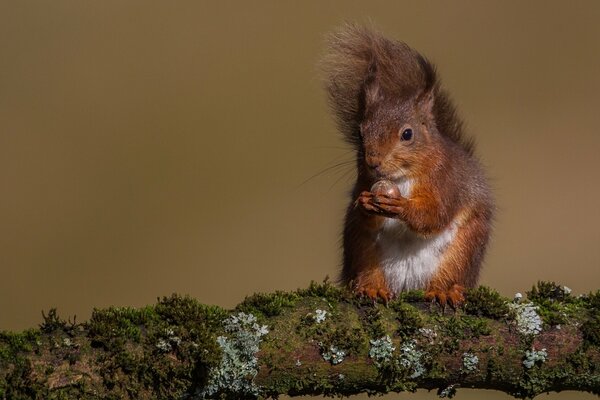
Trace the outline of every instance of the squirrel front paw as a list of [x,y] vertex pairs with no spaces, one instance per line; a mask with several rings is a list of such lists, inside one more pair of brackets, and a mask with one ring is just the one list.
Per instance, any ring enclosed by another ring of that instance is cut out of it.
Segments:
[[402,213],[405,199],[394,197],[384,194],[375,194],[370,192],[364,191],[359,196],[355,203],[360,208],[367,213],[390,218],[395,218]]
[[455,284],[447,290],[442,290],[434,288],[430,288],[426,291],[425,296],[425,300],[437,303],[444,309],[447,303],[453,310],[457,308],[464,303],[465,298],[464,295],[465,289],[462,285]]

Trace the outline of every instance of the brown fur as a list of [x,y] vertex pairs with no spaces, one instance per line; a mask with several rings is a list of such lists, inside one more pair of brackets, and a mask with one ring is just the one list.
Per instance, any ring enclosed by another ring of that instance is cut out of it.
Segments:
[[[322,63],[329,100],[344,138],[355,147],[357,159],[357,180],[347,212],[344,233],[344,264],[341,279],[347,283],[353,282],[356,290],[371,297],[388,298],[391,294],[379,263],[379,251],[376,237],[384,218],[400,218],[413,232],[423,236],[434,235],[444,230],[452,223],[458,227],[453,240],[446,248],[438,269],[427,286],[427,297],[454,304],[461,302],[463,288],[476,285],[483,256],[489,237],[494,206],[490,190],[481,168],[473,153],[473,143],[463,135],[463,125],[447,95],[441,88],[434,66],[406,44],[390,40],[368,29],[354,25],[347,25],[329,37],[329,51]],[[410,198],[375,195],[369,192],[371,185],[379,179],[409,179],[413,182]],[[415,134],[410,140],[404,140],[401,135],[408,128]]]

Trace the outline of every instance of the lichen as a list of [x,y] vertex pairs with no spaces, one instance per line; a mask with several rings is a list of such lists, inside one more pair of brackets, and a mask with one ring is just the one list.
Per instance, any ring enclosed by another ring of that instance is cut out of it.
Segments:
[[553,282],[538,282],[527,294],[529,300],[539,307],[538,313],[546,325],[551,326],[563,325],[568,323],[570,319],[574,317],[573,312],[573,304],[583,301],[573,296],[571,289],[565,286],[557,284]]
[[509,307],[514,316],[514,321],[518,332],[523,335],[527,336],[539,334],[542,330],[542,320],[537,312],[538,307],[530,303],[509,303]]
[[369,352],[369,357],[374,360],[374,362],[377,367],[381,367],[385,363],[389,363],[392,358],[395,348],[392,343],[391,339],[388,335],[375,340],[370,340],[371,346]]
[[317,324],[319,324],[326,320],[326,317],[328,313],[327,311],[319,309],[316,309],[315,311],[315,315],[313,316],[314,320]]
[[428,340],[429,344],[434,344],[437,337],[438,336],[435,330],[431,328],[420,328],[419,331],[420,335],[424,337],[424,338]]
[[[253,298],[245,307],[263,310],[246,322],[248,333],[260,336],[260,353],[250,353],[259,360],[254,370],[238,374],[242,390],[224,376],[225,383],[213,390],[212,396],[224,399],[246,399],[252,397],[275,397],[282,394],[297,396],[317,393],[334,397],[366,392],[371,394],[439,387],[439,395],[451,397],[460,382],[467,386],[501,389],[520,397],[530,397],[545,391],[569,388],[600,393],[598,369],[600,334],[600,293],[576,297],[561,285],[563,301],[558,294],[518,302],[520,306],[532,305],[544,324],[544,335],[516,334],[518,329],[516,307],[504,317],[487,318],[493,308],[486,300],[488,293],[479,290],[470,312],[462,309],[452,313],[427,310],[427,304],[410,304],[396,299],[387,306],[360,298],[326,284],[314,286],[306,296],[295,293],[298,299],[292,308],[277,302],[286,296]],[[28,334],[0,333],[0,398],[38,398],[59,399],[72,398],[141,399],[158,398],[170,400],[208,396],[207,384],[216,385],[226,357],[231,362],[231,352],[238,351],[237,335],[229,324],[244,314],[202,305],[193,299],[173,295],[141,310],[122,308],[96,311],[92,322],[76,325],[62,319],[53,311],[46,314],[43,328]],[[544,311],[564,315],[569,320],[560,330],[547,328]],[[266,322],[272,331],[266,338],[261,328]],[[322,310],[325,319],[319,322],[317,310]],[[330,298],[337,295],[341,296],[337,303]],[[279,310],[270,318],[271,310]]]
[[410,341],[403,343],[400,348],[400,363],[406,370],[410,372],[409,377],[413,379],[419,377],[424,374],[426,370],[423,364],[422,360],[424,353],[417,348],[417,344],[415,340],[410,340]]
[[268,326],[258,324],[255,315],[240,312],[231,316],[224,321],[224,328],[228,336],[218,336],[217,342],[221,349],[223,354],[220,365],[211,371],[209,384],[200,393],[201,397],[211,396],[220,392],[237,394],[241,396],[258,396],[260,388],[252,382],[258,371],[258,360],[256,356],[262,337],[268,333]]
[[523,361],[523,365],[529,369],[538,363],[543,363],[546,361],[548,354],[545,348],[540,349],[542,350],[537,351],[534,349],[526,350],[525,357]]
[[518,292],[514,294],[513,301],[514,303],[518,303],[522,300],[523,296],[522,293]]
[[462,366],[461,371],[465,373],[470,373],[475,371],[478,367],[479,362],[479,358],[474,354],[470,352],[465,352],[462,356]]
[[452,398],[456,395],[458,384],[451,384],[445,388],[438,391],[438,396],[441,398]]
[[164,337],[160,337],[157,342],[156,347],[160,350],[164,352],[170,352],[175,347],[179,346],[181,343],[181,338],[177,336],[172,328],[168,328],[164,330]]
[[346,355],[346,351],[334,345],[331,345],[327,347],[324,346],[323,343],[319,343],[321,350],[321,354],[324,360],[330,362],[333,366],[341,363]]

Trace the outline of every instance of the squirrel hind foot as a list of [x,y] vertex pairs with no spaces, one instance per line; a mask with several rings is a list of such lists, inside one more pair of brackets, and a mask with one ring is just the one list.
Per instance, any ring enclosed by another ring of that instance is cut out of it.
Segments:
[[444,310],[447,304],[449,306],[454,310],[458,308],[464,303],[465,299],[464,295],[465,287],[461,285],[455,284],[446,290],[442,290],[433,288],[428,289],[425,294],[425,300],[440,305]]
[[375,302],[379,299],[383,300],[384,304],[388,305],[388,303],[393,297],[392,293],[388,290],[384,288],[366,287],[361,287],[355,288],[355,292],[360,296],[367,297],[371,299]]

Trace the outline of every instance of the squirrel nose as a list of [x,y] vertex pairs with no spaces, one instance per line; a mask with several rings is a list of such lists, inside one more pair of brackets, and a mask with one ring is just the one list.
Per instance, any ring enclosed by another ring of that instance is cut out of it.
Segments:
[[368,155],[366,158],[366,162],[369,167],[373,169],[378,171],[381,165],[381,160],[380,158],[376,156],[372,156]]

